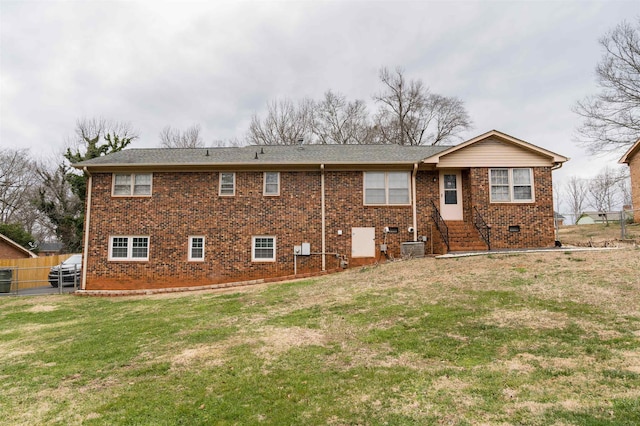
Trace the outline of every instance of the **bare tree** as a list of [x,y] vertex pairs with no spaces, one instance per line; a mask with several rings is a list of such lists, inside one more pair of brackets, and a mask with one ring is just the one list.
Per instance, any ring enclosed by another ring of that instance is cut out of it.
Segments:
[[359,100],[348,102],[343,94],[336,94],[330,90],[325,93],[322,101],[315,103],[313,110],[313,132],[321,144],[365,144],[370,143],[371,135],[371,128],[368,122],[368,117],[366,106],[363,101]]
[[64,163],[56,167],[51,167],[45,164],[41,164],[35,169],[41,183],[38,187],[38,195],[36,201],[37,208],[45,214],[53,226],[56,235],[63,244],[65,252],[80,252],[82,245],[83,225],[84,219],[83,204],[79,197],[74,193],[68,179],[70,169]]
[[[598,212],[606,213],[612,211],[615,205],[619,204],[623,200],[619,191],[619,183],[623,178],[614,170],[607,166],[597,175],[591,179],[588,188],[588,193],[591,204]],[[603,218],[607,221],[606,214]]]
[[446,97],[432,93],[426,88],[421,80],[414,80],[406,81],[402,68],[396,68],[394,72],[390,72],[387,68],[382,68],[379,73],[380,80],[385,87],[383,92],[374,95],[373,99],[381,105],[376,118],[376,128],[381,143],[393,143],[401,145],[420,145],[427,144],[436,145],[451,138],[455,137],[462,131],[471,127],[471,121],[463,104],[459,99]]
[[22,223],[23,216],[28,209],[31,196],[31,190],[35,182],[35,177],[33,173],[33,161],[29,158],[28,151],[1,148],[0,151],[0,223],[11,223],[18,222]]
[[587,202],[588,182],[575,176],[570,177],[565,186],[565,191],[569,205],[570,212],[575,223],[583,212]]
[[594,96],[590,96],[576,103],[573,110],[583,118],[581,126],[577,129],[580,141],[586,146],[591,153],[609,152],[624,149],[632,144],[640,138],[640,17],[634,26],[624,21],[599,40],[605,52],[596,68],[597,80],[600,92]]
[[632,203],[631,184],[631,180],[628,167],[624,167],[619,170],[618,175],[617,186],[618,192],[620,195],[620,200],[623,206],[630,206]]
[[169,126],[165,126],[160,133],[160,139],[161,147],[166,148],[193,148],[204,147],[204,143],[200,135],[201,127],[199,124],[195,124],[181,132],[177,129],[173,129]]
[[77,149],[88,146],[93,141],[94,145],[102,139],[108,140],[117,135],[120,140],[125,140],[133,141],[139,137],[138,133],[129,122],[122,122],[110,120],[101,117],[99,118],[83,118],[76,121],[75,138],[68,143],[69,149]]
[[247,140],[249,144],[260,145],[289,145],[296,144],[301,139],[307,142],[312,142],[313,128],[313,102],[309,99],[304,99],[295,104],[289,99],[285,99],[278,101],[273,101],[268,103],[268,108],[266,117],[262,119],[257,115],[253,115],[247,136]]

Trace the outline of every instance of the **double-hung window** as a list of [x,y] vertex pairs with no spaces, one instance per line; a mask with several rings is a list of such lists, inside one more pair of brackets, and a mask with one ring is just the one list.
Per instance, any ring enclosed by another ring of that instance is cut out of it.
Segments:
[[150,196],[152,189],[152,173],[113,173],[113,183],[112,194],[115,196]]
[[410,204],[410,172],[364,172],[364,205],[406,205]]
[[141,261],[145,261],[149,259],[149,236],[110,236],[109,253],[109,260]]
[[205,240],[204,236],[190,236],[189,239],[189,248],[188,261],[204,261],[204,244]]
[[252,239],[252,261],[257,262],[271,262],[275,261],[276,247],[276,238],[272,236],[253,236]]
[[264,189],[263,194],[266,196],[278,196],[280,193],[280,172],[264,172]]
[[222,172],[221,174],[220,172],[219,195],[222,196],[235,196],[235,173]]
[[490,193],[491,202],[511,202],[515,203],[524,202],[534,202],[533,179],[532,168],[496,168],[489,171],[490,176],[491,194]]

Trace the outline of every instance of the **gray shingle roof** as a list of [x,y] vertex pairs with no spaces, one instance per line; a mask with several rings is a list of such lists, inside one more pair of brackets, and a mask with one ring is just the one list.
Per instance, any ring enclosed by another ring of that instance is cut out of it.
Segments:
[[166,148],[138,149],[129,149],[74,164],[74,167],[146,165],[144,166],[187,165],[264,165],[347,164],[413,164],[451,147],[447,146],[410,146],[388,145],[304,145],[300,146],[251,146],[241,147],[185,148],[172,149]]

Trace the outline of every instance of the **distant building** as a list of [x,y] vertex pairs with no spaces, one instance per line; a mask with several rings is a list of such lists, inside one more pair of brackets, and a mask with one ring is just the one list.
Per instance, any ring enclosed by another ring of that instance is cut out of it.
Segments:
[[34,258],[38,257],[36,254],[25,248],[16,242],[7,237],[0,233],[0,259],[13,259],[30,258]]
[[[594,224],[598,223],[602,223],[619,222],[621,218],[621,214],[620,210],[615,212],[585,212],[580,216],[576,222],[577,225]],[[628,220],[633,220],[633,211],[624,211],[624,217]]]
[[38,248],[40,256],[51,256],[60,254],[63,248],[64,248],[64,244],[59,242],[44,242],[39,244]]

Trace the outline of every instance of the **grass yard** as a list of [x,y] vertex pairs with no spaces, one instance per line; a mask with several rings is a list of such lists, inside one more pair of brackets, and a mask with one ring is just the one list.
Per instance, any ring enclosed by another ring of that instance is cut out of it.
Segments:
[[0,423],[15,424],[257,425],[399,425],[410,424],[499,425],[640,425],[640,250],[627,250],[514,254],[452,259],[419,259],[354,270],[317,279],[252,287],[225,293],[201,292],[126,298],[85,298],[72,296],[2,297],[0,308]]
[[[619,222],[612,222],[608,224],[572,225],[561,226],[558,231],[557,238],[565,245],[569,245],[602,247],[606,245],[612,246],[616,246],[621,237],[621,226]],[[625,239],[639,241],[640,239],[640,223],[625,224]]]

